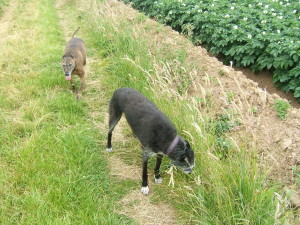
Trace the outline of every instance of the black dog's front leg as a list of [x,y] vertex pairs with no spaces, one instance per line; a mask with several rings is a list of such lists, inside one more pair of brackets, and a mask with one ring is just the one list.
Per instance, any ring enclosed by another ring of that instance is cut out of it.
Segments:
[[155,178],[155,182],[158,183],[162,183],[162,179],[160,173],[160,168],[163,156],[162,154],[157,154],[156,163],[155,170],[154,168]]
[[143,163],[142,180],[142,185],[141,192],[146,195],[149,193],[148,181],[147,166],[149,155],[143,148],[142,163]]

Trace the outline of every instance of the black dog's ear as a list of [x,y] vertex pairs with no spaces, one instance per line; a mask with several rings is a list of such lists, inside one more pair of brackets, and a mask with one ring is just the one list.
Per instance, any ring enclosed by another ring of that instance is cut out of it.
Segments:
[[190,145],[188,141],[186,141],[186,146],[185,147],[186,149],[190,149]]
[[184,154],[182,156],[181,154],[179,161],[181,162],[186,161],[184,160],[188,157],[186,156],[188,155]]

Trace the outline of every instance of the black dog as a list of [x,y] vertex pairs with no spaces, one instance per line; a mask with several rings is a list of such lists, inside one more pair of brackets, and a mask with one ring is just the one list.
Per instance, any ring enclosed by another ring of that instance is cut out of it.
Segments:
[[109,110],[109,126],[108,139],[106,151],[110,152],[112,149],[111,141],[114,128],[120,119],[123,112],[135,136],[138,138],[142,145],[143,153],[142,157],[143,161],[142,186],[141,190],[143,194],[149,194],[147,167],[148,158],[153,154],[157,154],[156,165],[154,170],[155,174],[155,183],[161,183],[162,179],[159,171],[163,155],[167,156],[174,161],[173,164],[181,169],[186,173],[191,173],[194,166],[194,153],[187,141],[181,137],[177,135],[177,132],[175,128],[169,120],[156,106],[156,105],[136,90],[129,88],[120,88],[115,91],[110,101]]

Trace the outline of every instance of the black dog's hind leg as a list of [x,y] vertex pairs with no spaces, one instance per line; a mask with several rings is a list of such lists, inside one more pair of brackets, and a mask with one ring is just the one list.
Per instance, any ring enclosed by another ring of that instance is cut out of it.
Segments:
[[162,179],[160,173],[160,168],[163,156],[162,154],[157,154],[156,163],[155,170],[154,168],[155,178],[155,183],[162,183]]
[[147,166],[149,156],[148,152],[144,149],[143,148],[142,162],[143,166],[142,177],[142,185],[141,192],[146,195],[149,193],[148,181]]
[[109,129],[107,143],[106,150],[107,152],[111,152],[112,150],[112,146],[111,142],[112,138],[112,133],[115,127],[119,121],[122,115],[122,113],[118,110],[116,108],[113,103],[113,101],[110,102],[109,111]]

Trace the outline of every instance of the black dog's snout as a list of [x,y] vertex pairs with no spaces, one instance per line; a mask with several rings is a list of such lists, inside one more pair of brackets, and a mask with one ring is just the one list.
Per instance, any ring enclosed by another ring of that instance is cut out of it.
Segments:
[[188,168],[186,169],[185,169],[182,171],[186,174],[191,174],[192,173],[192,169]]
[[70,74],[71,73],[67,72],[66,71],[65,76],[70,76]]

